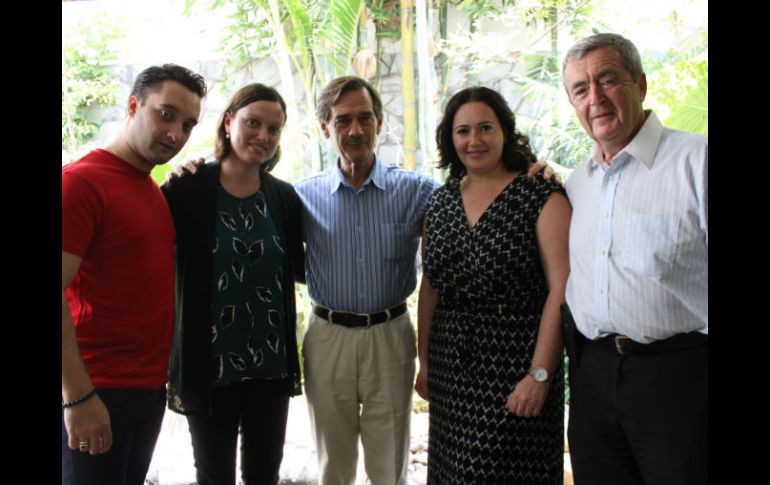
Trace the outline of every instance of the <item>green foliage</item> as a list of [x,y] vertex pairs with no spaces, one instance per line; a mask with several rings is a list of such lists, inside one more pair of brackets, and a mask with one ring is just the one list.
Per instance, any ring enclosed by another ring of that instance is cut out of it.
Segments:
[[708,134],[708,59],[689,60],[685,59],[674,63],[666,65],[648,76],[649,96],[646,104],[653,107],[666,126],[685,131]]
[[424,413],[429,411],[429,402],[421,398],[415,393],[412,405],[412,413]]
[[99,125],[92,117],[92,108],[117,104],[116,92],[119,83],[110,75],[107,63],[117,58],[108,46],[124,34],[117,26],[121,24],[115,19],[102,14],[90,20],[63,25],[62,84],[62,149],[67,150],[75,150],[98,130]]
[[547,53],[527,52],[520,57],[521,74],[516,76],[522,109],[515,111],[520,131],[528,136],[534,152],[539,159],[553,162],[562,167],[573,168],[588,156],[593,143],[585,134],[563,93],[561,74],[561,66],[558,49],[558,29],[562,23],[567,23],[572,34],[579,37],[588,34],[593,5],[591,0],[525,0],[516,5],[527,27],[534,28],[542,24],[551,40],[551,50]]
[[513,1],[499,0],[448,0],[448,4],[455,6],[468,15],[472,23],[483,19],[492,17],[501,13],[507,4],[513,4]]
[[546,160],[568,168],[575,167],[590,154],[592,142],[585,134],[574,113],[563,94],[560,66],[557,58],[549,54],[524,54],[520,61],[523,66],[523,75],[519,80],[519,94],[522,100],[526,100],[526,107],[516,110],[516,118],[519,131],[528,136],[533,150],[540,160]]
[[[279,55],[281,49],[289,56],[308,90],[315,84],[324,84],[334,77],[347,74],[356,41],[359,13],[363,0],[209,0],[208,5],[209,10],[228,8],[230,21],[221,49],[228,54],[228,63],[222,74],[242,69],[250,69],[254,62]],[[187,14],[192,11],[195,0],[187,0]]]
[[[525,53],[520,56],[515,76],[520,103],[515,109],[519,130],[529,136],[532,147],[539,159],[554,162],[564,168],[573,168],[590,155],[594,143],[583,130],[564,92],[561,82],[561,60],[557,56],[558,39],[555,26],[568,26],[574,38],[581,38],[596,31],[611,31],[616,30],[591,21],[593,9],[592,0],[520,0],[516,5],[528,26],[543,25],[551,33],[552,48],[550,54]],[[708,27],[703,27],[683,40],[668,52],[655,58],[648,56],[643,60],[648,80],[648,94],[644,107],[654,109],[667,127],[708,134]],[[670,17],[673,29],[680,23],[674,11]]]
[[359,0],[349,0],[345,1],[329,1],[329,10],[324,14],[325,21],[318,33],[319,40],[327,45],[327,55],[331,54],[331,61],[333,65],[334,77],[348,73],[348,69],[356,44],[359,14],[360,9],[363,2]]
[[376,37],[397,40],[400,36],[400,2],[392,0],[366,0],[366,4],[369,9],[369,14],[376,29]]
[[225,33],[220,43],[222,52],[226,54],[226,61],[223,67],[221,88],[225,93],[229,94],[241,87],[234,84],[234,77],[229,74],[243,70],[252,75],[252,62],[264,60],[269,57],[271,52],[276,46],[276,39],[271,30],[269,20],[265,13],[266,1],[252,0],[210,0],[203,2],[196,0],[186,0],[184,14],[193,15],[196,4],[205,3],[206,10],[229,9],[228,17],[229,21],[225,29]]
[[517,6],[523,10],[523,15],[527,26],[533,27],[540,23],[549,28],[560,23],[566,23],[573,37],[582,37],[588,34],[591,29],[602,31],[610,30],[605,28],[592,17],[594,0],[521,0]]

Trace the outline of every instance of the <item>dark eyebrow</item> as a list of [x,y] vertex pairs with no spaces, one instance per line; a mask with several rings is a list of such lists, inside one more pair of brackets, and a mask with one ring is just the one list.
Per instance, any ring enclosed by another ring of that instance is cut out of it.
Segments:
[[171,110],[178,112],[180,111],[176,106],[169,104],[162,103],[158,106],[164,109]]
[[601,70],[597,73],[596,78],[600,78],[599,79],[608,75],[613,75],[618,76],[620,75],[617,69],[612,67],[608,67]]
[[[175,105],[164,103],[160,103],[162,104],[158,104],[159,108],[174,112],[175,113],[180,113],[181,111]],[[188,119],[184,121],[184,123],[191,124],[195,127],[198,123],[198,119],[194,118],[188,118]]]
[[[476,126],[480,126],[486,124],[494,124],[494,121],[490,120],[484,120],[477,123]],[[467,127],[470,125],[464,124],[460,124],[462,125],[458,125],[454,126],[454,129],[462,127]]]

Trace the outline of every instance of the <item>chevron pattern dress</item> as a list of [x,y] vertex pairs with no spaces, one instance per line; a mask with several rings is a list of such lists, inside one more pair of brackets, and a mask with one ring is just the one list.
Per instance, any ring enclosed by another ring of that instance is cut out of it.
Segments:
[[539,213],[551,193],[565,191],[539,175],[529,180],[524,173],[512,181],[486,210],[472,230],[468,229],[457,179],[434,191],[427,214],[426,254],[423,267],[428,279],[441,296],[430,329],[428,361],[428,388],[430,403],[428,483],[434,485],[510,484],[514,485],[561,485],[563,481],[563,428],[564,394],[562,368],[558,369],[551,381],[547,400],[539,417],[520,418],[505,410],[507,396],[528,372],[534,350],[547,287],[536,242],[536,224]]

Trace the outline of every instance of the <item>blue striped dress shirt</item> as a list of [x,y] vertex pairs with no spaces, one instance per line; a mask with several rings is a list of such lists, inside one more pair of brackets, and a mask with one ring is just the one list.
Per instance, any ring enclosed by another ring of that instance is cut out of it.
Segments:
[[356,191],[336,165],[318,175],[310,177],[295,184],[296,190],[303,202],[303,229],[307,246],[306,277],[309,294],[314,302],[334,310],[362,313],[369,313],[393,306],[405,300],[416,288],[416,254],[422,232],[422,223],[431,193],[438,185],[435,181],[420,174],[391,165],[385,165],[376,160],[373,168],[363,185]]

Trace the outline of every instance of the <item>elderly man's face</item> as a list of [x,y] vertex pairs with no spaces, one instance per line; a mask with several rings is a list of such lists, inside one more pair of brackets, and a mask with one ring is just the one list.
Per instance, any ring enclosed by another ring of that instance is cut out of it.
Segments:
[[599,145],[608,161],[628,144],[644,123],[645,117],[642,106],[646,93],[646,78],[643,73],[637,83],[633,82],[630,74],[624,66],[621,55],[613,46],[606,46],[589,52],[579,59],[569,59],[565,68],[564,80],[570,100],[584,129]]
[[326,138],[332,138],[336,150],[343,164],[361,166],[373,161],[375,144],[382,127],[382,119],[377,119],[375,114],[371,97],[365,88],[344,92],[331,109],[329,120],[321,123],[322,129]]

